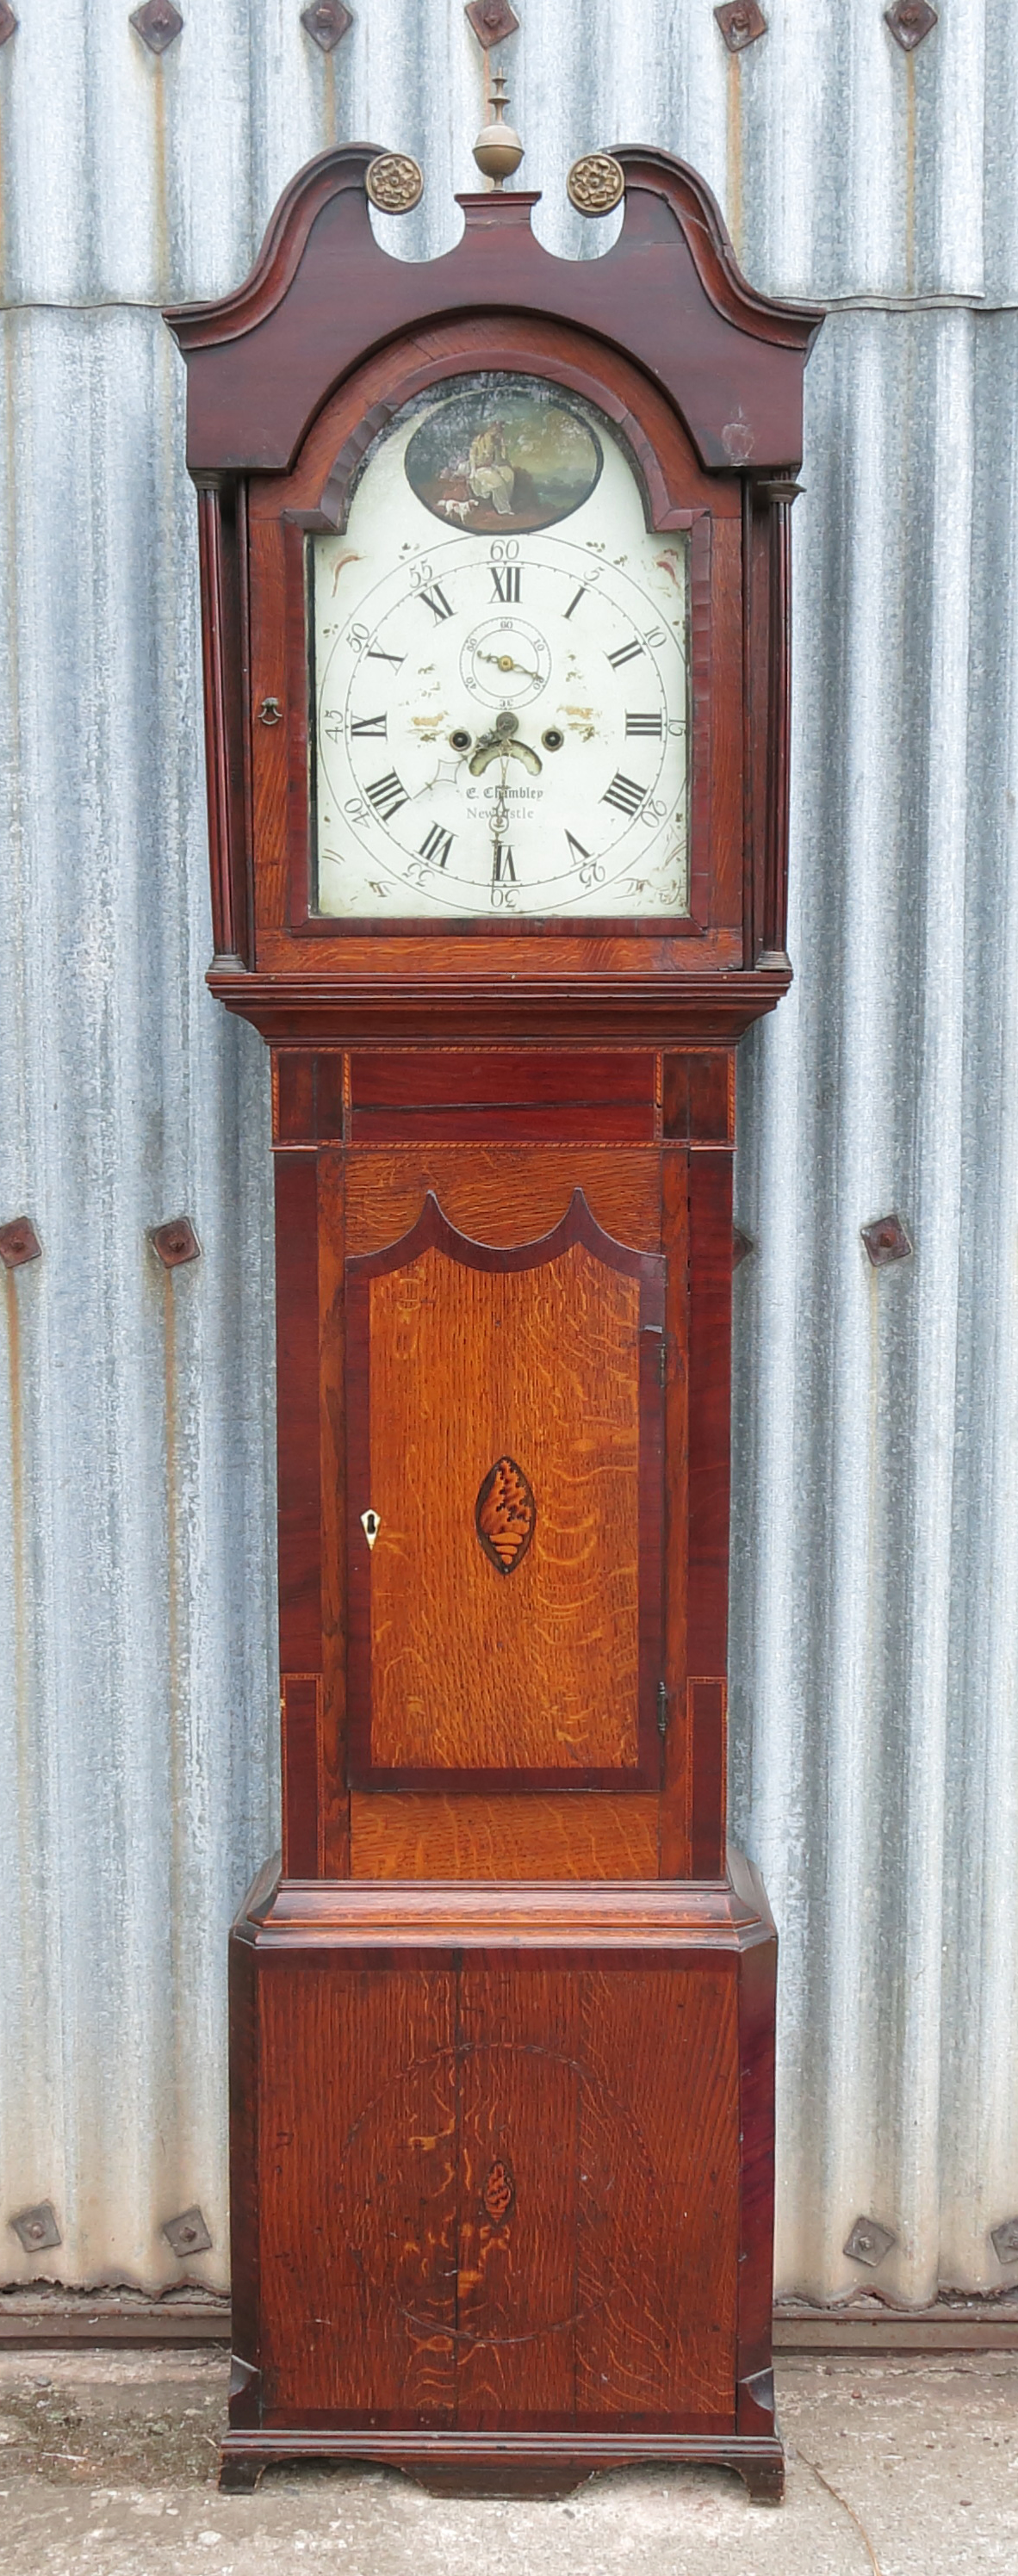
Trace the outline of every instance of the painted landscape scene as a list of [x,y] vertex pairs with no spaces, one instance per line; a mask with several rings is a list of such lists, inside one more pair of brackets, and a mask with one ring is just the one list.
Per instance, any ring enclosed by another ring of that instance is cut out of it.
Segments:
[[447,525],[485,534],[543,529],[570,515],[590,496],[602,468],[601,447],[583,415],[565,404],[559,388],[547,389],[536,380],[506,377],[451,397],[427,415],[408,443],[404,466],[413,491],[426,507]]

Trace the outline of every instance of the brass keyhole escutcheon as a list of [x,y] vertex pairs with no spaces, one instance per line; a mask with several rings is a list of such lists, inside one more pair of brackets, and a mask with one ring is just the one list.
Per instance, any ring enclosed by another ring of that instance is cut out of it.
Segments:
[[369,1549],[373,1549],[380,1526],[380,1517],[373,1509],[369,1508],[361,1516],[361,1523],[365,1533]]

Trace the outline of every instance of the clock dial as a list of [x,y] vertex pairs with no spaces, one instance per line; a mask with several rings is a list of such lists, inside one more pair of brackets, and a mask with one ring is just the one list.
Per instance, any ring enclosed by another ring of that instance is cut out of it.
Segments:
[[317,910],[330,916],[461,917],[682,914],[688,906],[687,539],[648,531],[635,472],[607,422],[540,380],[485,377],[404,413],[368,456],[343,534],[312,540],[315,635]]

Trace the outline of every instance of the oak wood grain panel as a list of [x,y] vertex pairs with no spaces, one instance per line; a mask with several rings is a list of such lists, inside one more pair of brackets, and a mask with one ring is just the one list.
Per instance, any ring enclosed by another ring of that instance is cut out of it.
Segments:
[[315,1098],[315,1055],[308,1050],[279,1049],[273,1053],[273,1125],[274,1141],[280,1144],[314,1142],[316,1135]]
[[653,1795],[571,1792],[492,1797],[405,1792],[352,1792],[350,1803],[351,1873],[361,1878],[498,1880],[656,1878],[658,1870],[658,1801]]
[[319,1142],[339,1142],[345,1137],[347,1121],[346,1098],[346,1060],[342,1049],[319,1049],[315,1059],[315,1108],[316,1134]]
[[289,1876],[316,1877],[320,1866],[319,1827],[319,1762],[320,1686],[319,1675],[281,1675],[282,1765],[282,1827],[284,1866]]
[[460,2428],[570,2423],[574,2410],[574,2347],[576,2328],[576,2234],[580,2192],[580,2105],[582,2081],[577,2048],[581,1980],[534,1966],[523,1973],[504,1960],[466,1963],[461,1971],[458,2030],[462,2091],[459,2221],[457,2421]]
[[734,1055],[731,1049],[721,1051],[668,1050],[664,1058],[663,1134],[667,1140],[734,1144]]
[[613,1105],[549,1104],[502,1105],[354,1110],[350,1121],[353,1144],[366,1145],[404,1144],[413,1138],[430,1141],[572,1141],[653,1142],[657,1128],[653,1101]]
[[733,1967],[632,1964],[625,1970],[589,1967],[583,1978],[583,2028],[579,2051],[586,2073],[580,2135],[582,2184],[577,2227],[577,2423],[594,2428],[608,2416],[626,2427],[702,2417],[719,2429],[733,2420],[735,2396],[739,2159],[737,1985]]
[[733,1146],[735,1138],[735,1068],[734,1051],[729,1048],[692,1056],[690,1060],[690,1140],[695,1145],[717,1143]]
[[720,1876],[724,1866],[724,1830],[726,1795],[727,1685],[724,1675],[713,1677],[690,1677],[688,1684],[690,1795],[690,1868],[694,1877]]
[[687,1659],[689,1450],[689,1155],[683,1148],[669,1147],[662,1158],[662,1239],[667,1261],[666,1335],[667,1362],[666,1411],[665,1559],[667,1572],[665,1681],[668,1695],[660,1824],[660,1869],[664,1877],[681,1877],[690,1871],[691,1763],[686,1683]]
[[321,1644],[317,1175],[313,1156],[277,1154],[275,1182],[276,1242],[277,1458],[280,1636],[280,1661],[283,1670],[308,1673],[320,1670]]
[[[322,1702],[319,1750],[320,1866],[325,1874],[346,1875],[349,1869],[349,1795],[346,1783],[346,1465],[344,1390],[346,1350],[344,1193],[344,1158],[338,1147],[323,1147],[318,1154],[320,1387],[322,1567]],[[341,1067],[341,1057],[318,1057],[318,1066]]]
[[351,1058],[351,1101],[354,1111],[394,1106],[416,1112],[427,1108],[485,1104],[489,1106],[654,1106],[655,1062],[653,1051],[560,1049],[513,1050],[498,1046],[482,1050],[440,1048],[355,1051]]
[[706,1149],[690,1156],[690,1404],[689,1669],[696,1674],[717,1674],[726,1670],[730,1468],[731,1238],[731,1155]]
[[343,1141],[345,1123],[344,1086],[344,1056],[340,1049],[277,1048],[272,1051],[273,1139],[279,1145]]
[[692,1059],[690,1050],[668,1050],[662,1055],[662,1135],[668,1142],[687,1142],[689,1135],[689,1072]]
[[[740,966],[743,932],[728,925],[625,920],[597,926],[590,936],[563,922],[505,917],[499,923],[477,916],[450,931],[442,924],[408,920],[398,928],[387,918],[312,916],[297,927],[265,919],[259,930],[258,971],[289,981],[278,1002],[294,1008],[321,984],[327,988],[333,1014],[314,1031],[316,1042],[368,1045],[419,1038],[422,1043],[485,1043],[494,1027],[509,1042],[673,1043],[682,1038],[725,1041],[728,1015],[736,1015],[744,1028],[773,1005],[792,979],[787,966],[776,989],[768,967],[754,987],[718,979]],[[380,1028],[354,1018],[345,986],[352,986],[355,1004],[369,992],[379,1004],[396,978],[403,989],[388,993],[392,1018]],[[476,1008],[470,1025],[443,1025],[439,1006],[449,989],[466,983]],[[531,987],[546,1003],[543,1021],[530,1023],[514,1008],[516,983]],[[723,1025],[695,1020],[695,1005],[708,996]],[[591,1008],[606,987],[617,1005],[611,1014]],[[549,1006],[567,993],[574,1009],[553,1019]],[[246,985],[236,990],[245,1009]],[[230,997],[216,982],[220,999]]]
[[733,1955],[760,1936],[761,1902],[747,1902],[735,1871],[740,1855],[733,1854],[730,1875],[715,1882],[629,1881],[536,1882],[522,1887],[513,1882],[408,1881],[398,1885],[386,1880],[276,1881],[257,1913],[258,1938],[267,1949],[328,1947],[345,1958],[375,1946],[389,1953],[503,1948],[515,1954],[550,1949],[571,1960],[586,1949],[603,1946],[630,1956],[650,1952]]
[[726,1834],[725,1687],[727,1644],[730,1477],[731,1254],[731,1156],[703,1149],[690,1155],[690,1414],[688,1662],[695,1685],[689,1692],[690,1750],[690,1865],[700,1876],[720,1875],[724,1871]]
[[655,1148],[508,1145],[488,1150],[476,1143],[468,1148],[449,1146],[407,1147],[398,1151],[350,1152],[347,1169],[347,1238],[350,1255],[378,1251],[417,1222],[429,1191],[433,1190],[450,1221],[475,1240],[492,1244],[523,1244],[550,1230],[566,1215],[575,1188],[582,1188],[596,1222],[616,1240],[655,1252],[660,1244],[660,1152]]
[[260,1980],[262,2073],[260,2107],[261,2241],[265,2421],[284,2423],[335,2410],[346,2422],[449,2423],[454,2411],[457,2118],[453,1974],[439,1963],[358,1968],[310,1960],[299,1966],[272,1960]]
[[[370,1282],[370,1490],[350,1497],[352,1514],[371,1504],[382,1520],[371,1558],[371,1757],[379,1767],[515,1770],[636,1768],[639,1746],[639,1614],[640,1284],[575,1244],[539,1268],[504,1273],[472,1271],[437,1248]],[[473,1518],[479,1489],[493,1463],[506,1454],[522,1467],[537,1501],[533,1543],[510,1575],[495,1570],[478,1544]]]
[[462,1965],[455,1999],[451,1963],[385,1963],[269,1960],[261,1978],[262,2315],[265,2425],[344,2423],[525,2426],[723,2430],[734,2422],[739,2102],[735,1962],[563,1961],[480,1955]]

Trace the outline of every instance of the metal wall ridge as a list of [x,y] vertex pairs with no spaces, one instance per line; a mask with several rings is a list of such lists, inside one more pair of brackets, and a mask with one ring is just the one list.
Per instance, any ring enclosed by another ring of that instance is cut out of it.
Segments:
[[965,310],[984,315],[991,315],[1018,310],[1018,297],[993,301],[980,295],[946,294],[919,296],[844,295],[821,299],[826,313],[866,311],[902,314],[958,310]]
[[[883,295],[876,293],[813,298],[825,313],[857,311],[904,314],[958,310],[990,315],[1018,310],[1018,297],[993,301],[977,294]],[[83,313],[125,311],[162,313],[162,300],[112,297],[79,302],[72,299],[0,299],[0,314],[27,312]]]

